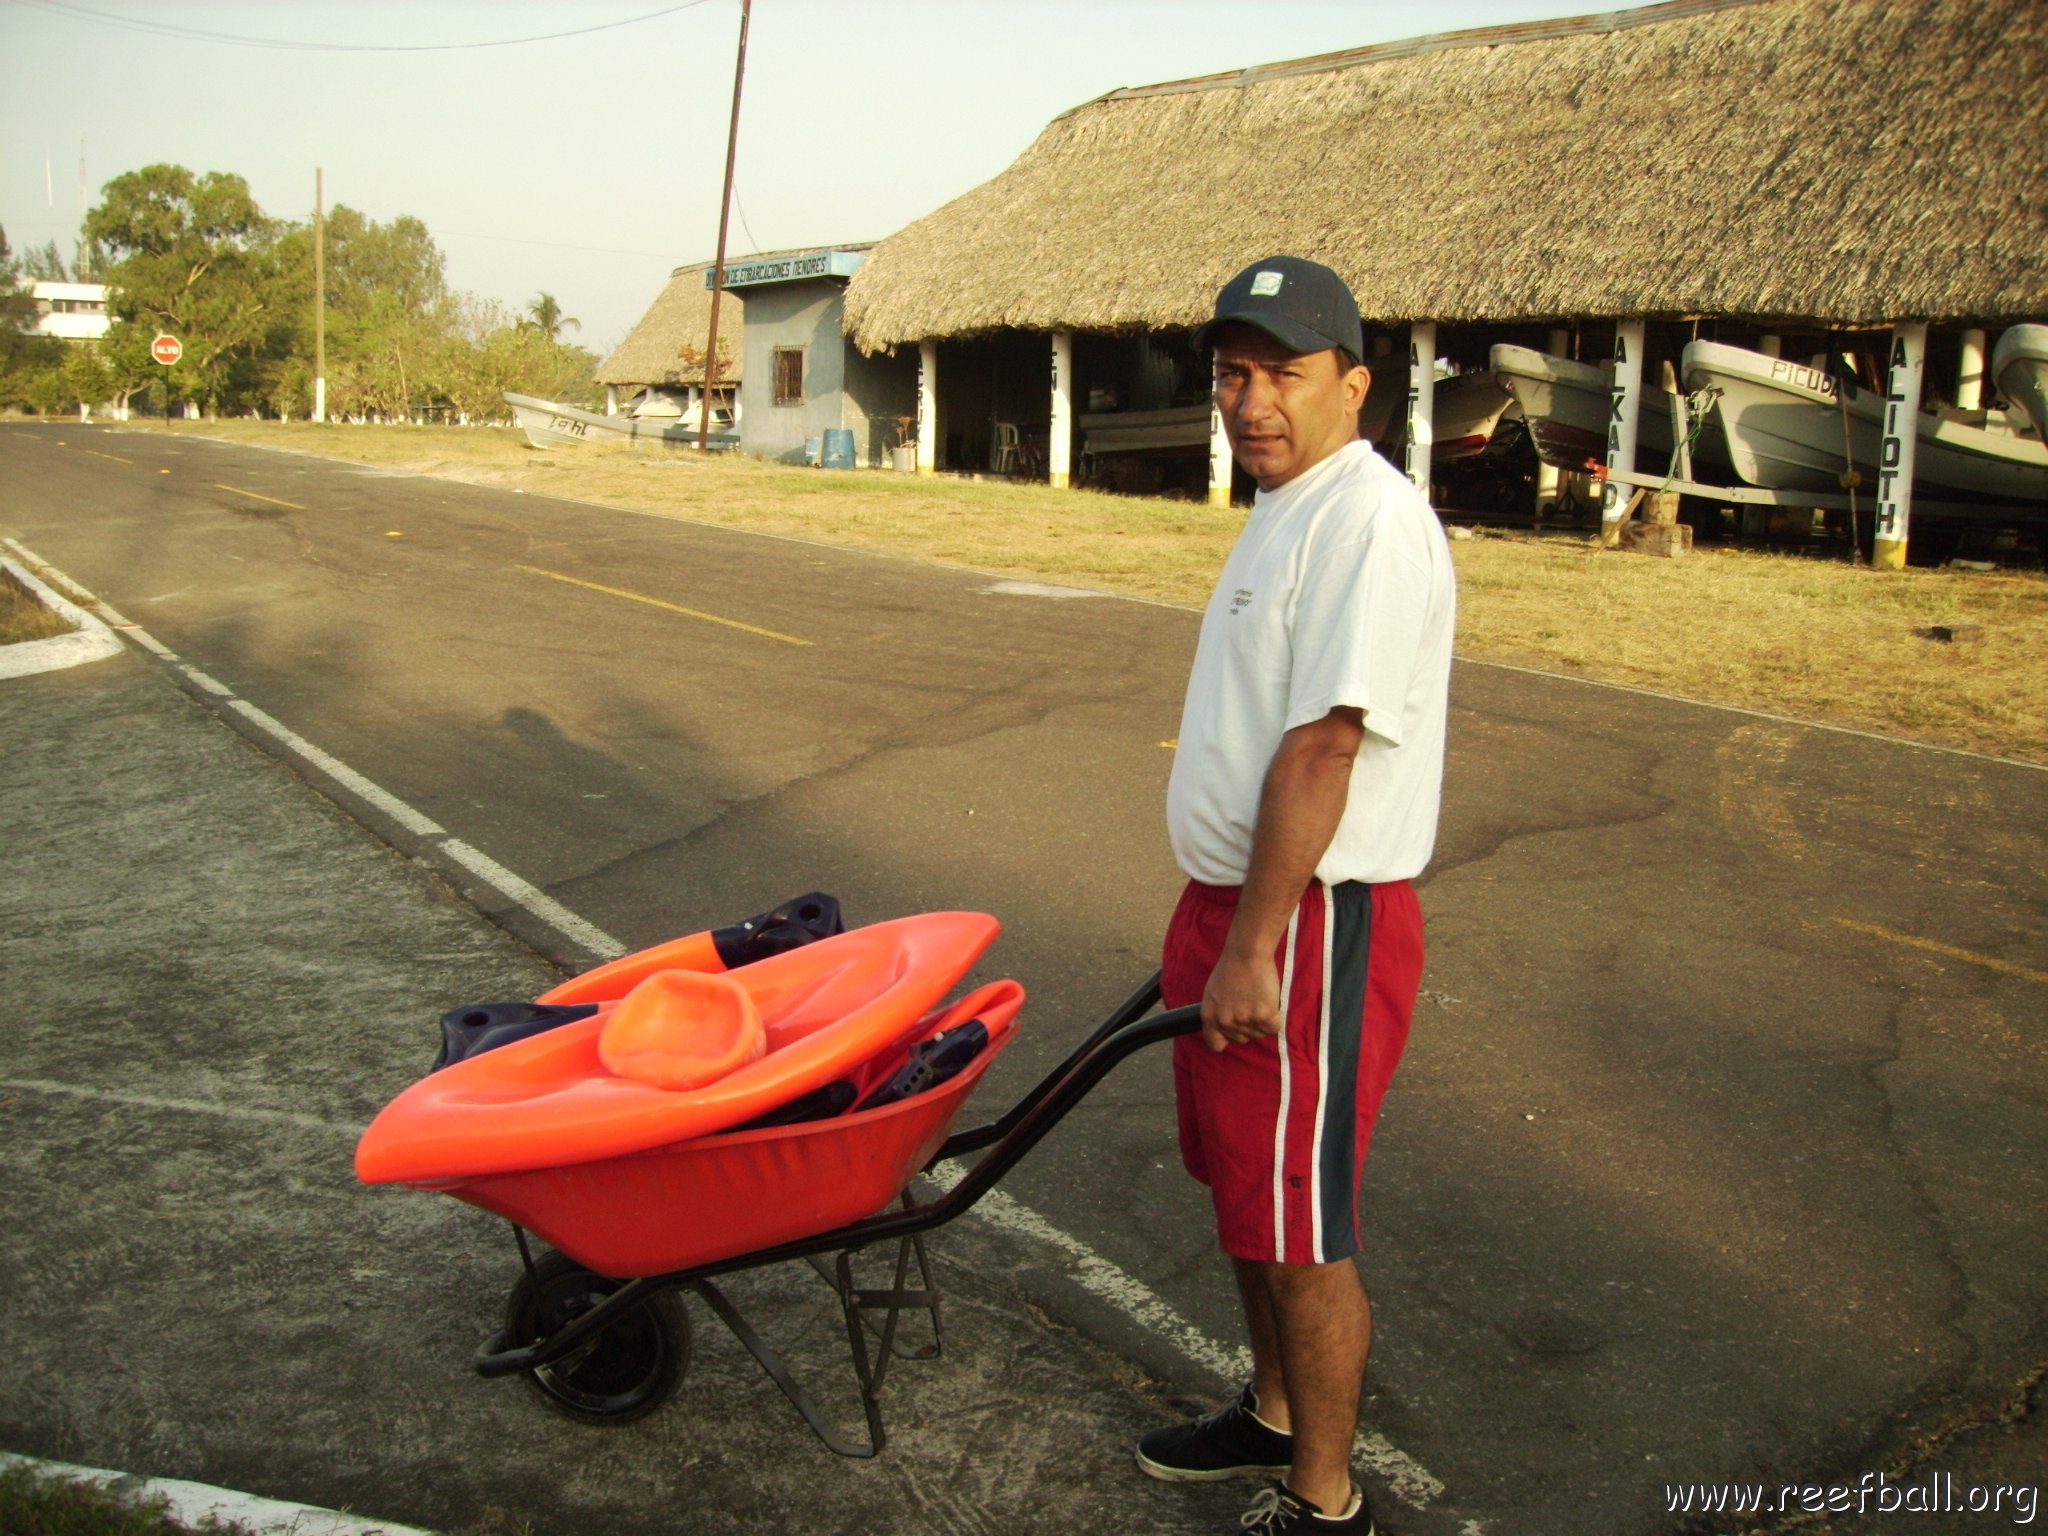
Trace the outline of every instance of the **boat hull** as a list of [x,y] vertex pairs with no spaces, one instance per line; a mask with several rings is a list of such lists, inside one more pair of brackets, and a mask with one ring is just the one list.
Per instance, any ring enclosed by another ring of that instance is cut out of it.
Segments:
[[[509,391],[502,394],[532,446],[539,448],[572,446],[591,441],[664,443],[676,446],[694,446],[700,438],[696,418],[611,416]],[[738,440],[736,431],[714,427],[708,438],[712,446],[734,446]]]
[[[1862,484],[1875,489],[1883,435],[1883,396],[1805,365],[1714,342],[1694,341],[1684,351],[1684,372],[1688,389],[1712,387],[1720,391],[1716,404],[1735,473],[1748,483],[1769,489],[1840,493],[1845,460],[1862,474]],[[2048,450],[2039,437],[2014,430],[2006,413],[1923,409],[1916,418],[1915,494],[1944,502],[2048,505]]]
[[2036,435],[2048,440],[2048,325],[2025,324],[2008,328],[1993,350],[1992,377],[2000,395],[2026,415]]
[[[1612,364],[1586,364],[1512,344],[1497,344],[1491,349],[1490,362],[1494,376],[1519,407],[1537,455],[1545,463],[1564,470],[1584,470],[1589,462],[1605,464],[1607,453],[1607,430],[1612,404]],[[1645,388],[1640,396],[1637,470],[1663,474],[1671,467],[1674,442],[1670,397],[1661,389]],[[1708,421],[1696,436],[1692,450],[1695,475],[1726,466],[1728,456],[1716,423]]]

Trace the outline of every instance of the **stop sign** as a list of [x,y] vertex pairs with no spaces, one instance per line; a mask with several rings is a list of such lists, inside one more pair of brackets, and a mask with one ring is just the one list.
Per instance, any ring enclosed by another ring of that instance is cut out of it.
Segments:
[[154,338],[151,344],[151,354],[153,359],[166,366],[177,364],[182,355],[182,343],[174,336],[163,333]]

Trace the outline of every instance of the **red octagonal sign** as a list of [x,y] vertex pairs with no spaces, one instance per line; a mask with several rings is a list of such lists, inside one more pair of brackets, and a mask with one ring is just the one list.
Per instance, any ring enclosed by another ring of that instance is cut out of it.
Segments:
[[165,366],[176,364],[182,356],[182,343],[174,336],[163,333],[154,338],[151,344],[151,354],[154,359]]

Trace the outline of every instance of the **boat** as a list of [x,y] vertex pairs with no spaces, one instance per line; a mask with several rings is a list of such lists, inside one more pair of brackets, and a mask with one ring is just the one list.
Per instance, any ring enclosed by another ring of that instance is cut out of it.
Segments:
[[[692,446],[700,440],[699,413],[693,409],[676,414],[606,414],[508,391],[501,394],[533,447],[546,448],[576,445],[587,441],[644,442]],[[737,446],[738,436],[732,412],[722,406],[713,409],[709,444],[724,447]]]
[[[1512,397],[1490,373],[1476,372],[1436,379],[1432,394],[1432,464],[1441,464],[1483,453],[1493,439],[1497,426],[1515,405]],[[1370,361],[1371,384],[1360,414],[1360,435],[1384,449],[1395,449],[1406,440],[1407,369],[1390,365],[1390,358]]]
[[2022,324],[2005,330],[1993,352],[1992,375],[1998,393],[2027,417],[2037,435],[2048,440],[2048,325]]
[[[1683,350],[1683,373],[1688,390],[1717,390],[1716,407],[1735,474],[1752,485],[1781,491],[1841,492],[1846,459],[1861,473],[1864,486],[1877,490],[1885,401],[1878,392],[1818,368],[1712,341],[1696,340]],[[2048,446],[2023,415],[1999,409],[1970,410],[1925,405],[1916,416],[1915,495],[1952,503],[2048,504]]]
[[[1607,433],[1612,407],[1612,363],[1590,364],[1514,344],[1495,344],[1489,357],[1494,379],[1516,402],[1539,460],[1561,470],[1578,471],[1607,459]],[[1670,394],[1646,382],[1639,399],[1637,468],[1661,474],[1672,468],[1674,442]],[[1695,434],[1692,452],[1695,475],[1727,465],[1726,448],[1717,425],[1710,420]]]

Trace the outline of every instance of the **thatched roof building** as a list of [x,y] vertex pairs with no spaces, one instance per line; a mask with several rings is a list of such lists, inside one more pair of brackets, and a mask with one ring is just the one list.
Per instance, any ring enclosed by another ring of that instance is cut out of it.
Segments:
[[1350,279],[1369,321],[1496,322],[1717,315],[1854,327],[1907,319],[1998,323],[2048,314],[2048,9],[2038,0],[1675,0],[1641,9],[1433,37],[1108,94],[1060,116],[1007,171],[879,244],[848,289],[848,330],[866,350],[1002,330],[1142,331],[1198,324],[1222,281],[1248,261],[1281,250],[1323,259]]
[[[594,376],[597,383],[620,388],[701,386],[704,381],[703,354],[709,332],[711,291],[705,286],[705,274],[714,263],[699,262],[675,268],[660,295],[618,348],[600,364]],[[719,320],[720,349],[718,374],[721,387],[739,384],[743,341],[744,296],[729,290],[721,296]]]

